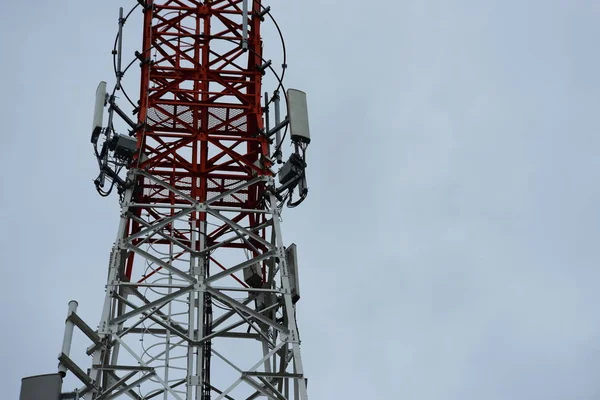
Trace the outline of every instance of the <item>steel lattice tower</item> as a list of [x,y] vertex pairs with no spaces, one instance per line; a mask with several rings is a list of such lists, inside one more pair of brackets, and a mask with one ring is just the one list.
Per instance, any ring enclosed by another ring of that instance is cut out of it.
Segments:
[[[97,96],[110,110],[108,125],[103,129],[101,116],[95,120],[92,142],[98,147],[98,137],[105,139],[101,150],[96,151],[102,172],[96,182],[100,192],[107,182],[119,190],[121,205],[119,229],[110,257],[106,294],[97,332],[89,328],[76,314],[74,305],[70,308],[63,350],[59,358],[61,372],[72,371],[85,385],[70,396],[98,400],[118,398],[202,400],[215,399],[307,399],[295,310],[299,296],[295,245],[284,246],[279,218],[284,202],[295,205],[306,197],[304,152],[309,140],[303,92],[282,91],[289,115],[280,122],[278,95],[283,88],[281,81],[271,97],[262,95],[262,78],[271,65],[262,55],[261,23],[270,11],[257,0],[225,0],[203,1],[185,0],[139,1],[138,9],[143,11],[143,46],[136,56],[141,69],[140,99],[133,119],[126,115],[101,83]],[[86,351],[92,358],[92,366],[86,373],[69,358],[70,336],[75,324],[94,342]],[[281,134],[289,125],[295,151],[279,173],[279,185],[274,168],[280,159]],[[126,19],[121,13],[116,51],[117,91],[121,90],[121,31]],[[120,116],[130,127],[129,135],[117,133],[113,127],[113,117]],[[275,122],[269,130],[269,111],[275,106]],[[297,187],[301,199],[295,203],[290,198]]]

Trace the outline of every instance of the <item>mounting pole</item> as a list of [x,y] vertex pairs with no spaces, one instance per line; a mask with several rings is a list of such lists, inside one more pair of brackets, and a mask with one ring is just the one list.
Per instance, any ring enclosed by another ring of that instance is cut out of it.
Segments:
[[242,0],[243,9],[242,12],[243,17],[242,32],[242,47],[244,51],[248,50],[248,0]]
[[[74,328],[74,325],[70,318],[72,314],[76,312],[78,305],[77,301],[73,300],[69,302],[67,318],[65,324],[65,328],[61,352],[65,355],[69,357],[71,347]],[[60,374],[63,378],[66,376],[67,368],[61,361],[58,368]]]
[[116,89],[119,90],[121,89],[121,80],[123,75],[122,70],[122,48],[123,30],[123,26],[125,22],[123,15],[123,7],[120,7],[119,12],[119,24],[118,35],[117,52],[116,57],[117,55],[117,66],[116,77],[117,81],[116,85]]
[[[275,127],[279,127],[281,121],[280,112],[280,100],[279,91],[275,91],[273,96],[275,111]],[[282,164],[282,156],[283,156],[281,148],[281,129],[277,129],[276,134],[276,152],[274,155],[276,158],[278,164]]]

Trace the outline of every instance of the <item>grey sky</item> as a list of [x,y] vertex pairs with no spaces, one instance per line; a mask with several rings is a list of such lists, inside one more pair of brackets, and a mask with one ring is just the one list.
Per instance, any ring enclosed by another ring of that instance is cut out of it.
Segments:
[[[313,142],[309,150],[310,197],[300,208],[285,211],[283,228],[285,241],[299,244],[303,296],[298,310],[310,399],[519,400],[597,399],[600,394],[600,317],[595,306],[599,302],[600,169],[599,76],[600,0],[473,1],[329,1],[269,3],[285,34],[289,60],[287,84],[308,92]],[[91,184],[97,169],[89,141],[93,95],[98,81],[111,79],[111,50],[118,6],[134,3],[114,0],[98,2],[32,1],[4,2],[0,13],[3,139],[1,148],[0,242],[4,263],[4,286],[0,298],[6,312],[2,331],[0,381],[8,399],[17,398],[22,376],[55,372],[68,300],[78,299],[82,317],[94,326],[99,318],[109,252],[118,224],[117,198],[101,199]]]

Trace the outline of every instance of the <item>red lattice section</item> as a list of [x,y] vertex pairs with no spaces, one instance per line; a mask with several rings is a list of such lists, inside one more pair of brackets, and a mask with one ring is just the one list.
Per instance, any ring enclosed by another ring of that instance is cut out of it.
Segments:
[[[136,133],[140,155],[134,165],[201,203],[261,175],[270,175],[268,156],[268,141],[264,135],[261,102],[261,73],[259,66],[263,64],[260,24],[261,1],[252,1],[248,11],[247,50],[242,49],[243,31],[243,6],[241,0],[217,0],[213,1],[173,0],[147,1],[144,22],[140,102],[138,118],[143,128]],[[187,201],[147,178],[138,178],[134,201],[143,204],[179,204]],[[238,193],[228,195],[213,204],[250,209],[260,207],[264,184],[260,183],[248,187]],[[232,219],[251,227],[263,222],[264,218],[258,214],[241,213]],[[218,227],[208,232],[209,242],[215,240],[225,228]],[[190,218],[190,224],[199,224],[207,215],[195,212]],[[130,235],[140,230],[140,226],[132,218],[129,228]],[[151,206],[146,209],[138,208],[138,216],[155,214]],[[131,276],[134,255],[129,255],[127,276]],[[190,242],[181,237],[182,242]]]

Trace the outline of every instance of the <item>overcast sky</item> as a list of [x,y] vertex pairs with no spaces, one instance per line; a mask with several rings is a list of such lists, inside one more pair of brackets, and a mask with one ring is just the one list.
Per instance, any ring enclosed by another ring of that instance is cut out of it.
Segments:
[[[269,2],[285,34],[289,60],[287,85],[308,92],[313,141],[308,152],[310,197],[300,208],[284,211],[284,240],[299,245],[302,293],[298,313],[310,399],[504,400],[588,400],[600,398],[600,268],[600,77],[600,0],[321,1]],[[118,227],[118,199],[98,197],[92,183],[97,171],[89,139],[93,97],[98,81],[112,79],[111,53],[119,4],[129,8],[135,1],[3,1],[0,7],[2,115],[0,158],[0,234],[3,270],[0,383],[6,399],[17,399],[22,376],[55,372],[68,300],[78,299],[80,315],[94,327],[99,319],[109,252]],[[73,352],[81,352],[87,344],[76,341]],[[267,45],[278,38],[264,37]]]

